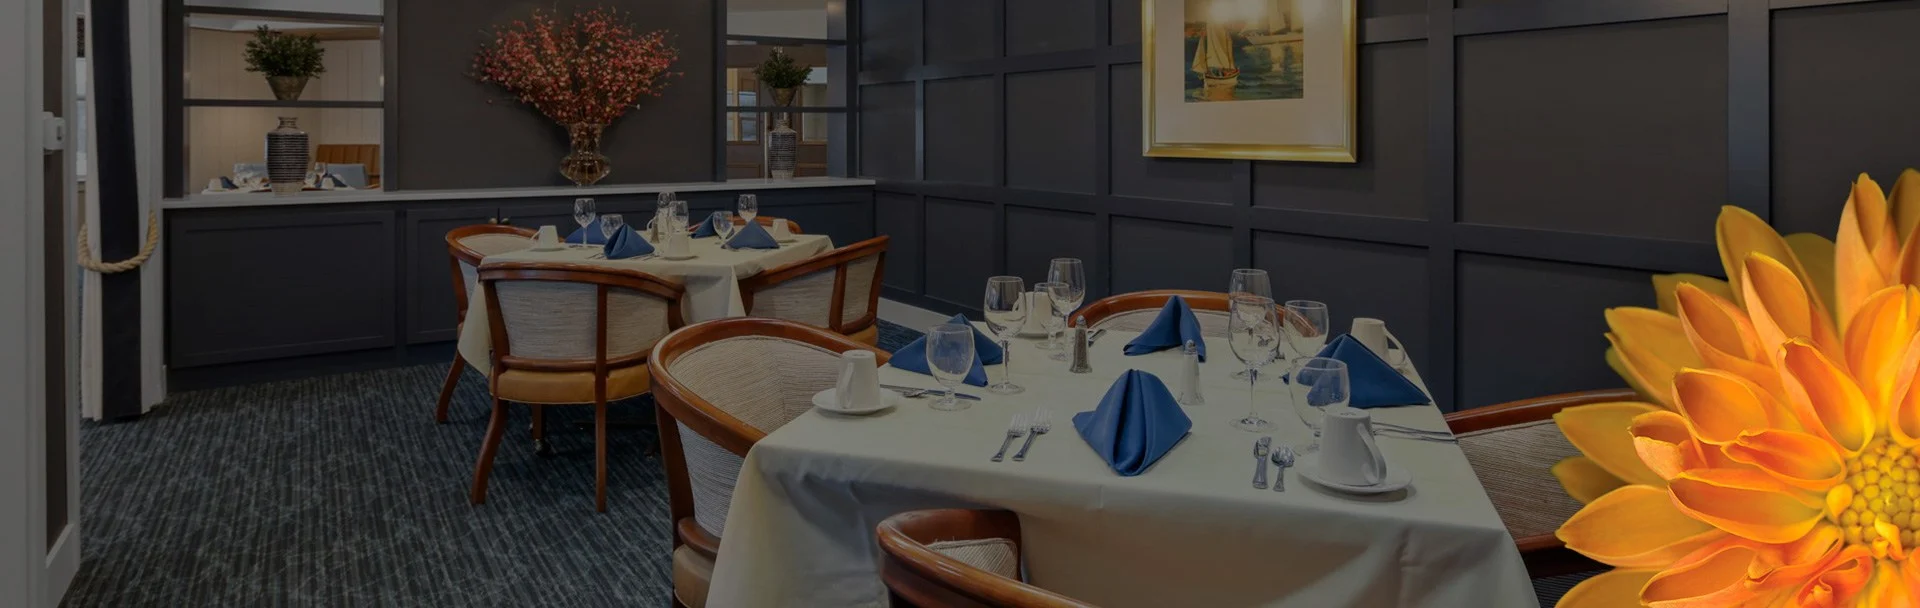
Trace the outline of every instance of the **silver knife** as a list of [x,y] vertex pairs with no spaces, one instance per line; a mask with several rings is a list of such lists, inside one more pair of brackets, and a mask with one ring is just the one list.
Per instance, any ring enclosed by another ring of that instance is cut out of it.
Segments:
[[1088,344],[1091,345],[1094,343],[1108,331],[1104,328],[1095,330],[1088,336]]
[[[945,395],[945,388],[930,388],[880,384],[882,388],[898,391],[925,391],[929,395]],[[980,397],[963,393],[955,392],[954,396],[960,399],[979,401]]]

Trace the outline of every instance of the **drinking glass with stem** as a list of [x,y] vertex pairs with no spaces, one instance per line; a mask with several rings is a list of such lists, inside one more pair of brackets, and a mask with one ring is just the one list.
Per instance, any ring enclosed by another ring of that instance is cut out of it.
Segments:
[[[1234,269],[1231,273],[1228,293],[1230,297],[1238,295],[1248,295],[1273,299],[1270,276],[1265,270],[1248,268]],[[1237,380],[1247,380],[1247,373],[1244,369],[1233,372],[1230,377]]]
[[1273,300],[1269,298],[1244,294],[1230,296],[1229,324],[1230,346],[1235,356],[1247,366],[1246,378],[1249,383],[1249,416],[1230,422],[1233,427],[1252,432],[1265,432],[1275,428],[1275,424],[1258,416],[1256,385],[1261,368],[1272,363],[1278,355],[1281,338],[1279,325]]
[[585,246],[587,241],[586,227],[594,222],[597,216],[594,198],[578,198],[574,201],[573,218],[581,229],[577,231],[581,236],[581,246]]
[[[1044,297],[1045,308],[1040,308],[1041,300],[1036,299],[1036,307],[1029,314],[1046,315],[1043,325],[1047,332],[1049,340],[1038,345],[1042,349],[1056,351],[1048,358],[1057,361],[1068,361],[1064,342],[1060,341],[1060,335],[1066,327],[1067,317],[1074,309],[1069,299],[1069,288],[1066,283],[1050,281],[1036,284],[1035,293]],[[1048,348],[1049,344],[1053,344],[1053,348]]]
[[600,217],[601,223],[601,231],[604,238],[610,242],[614,235],[621,231],[624,227],[624,217],[620,214],[607,214]]
[[731,237],[736,231],[732,218],[732,213],[725,211],[715,211],[711,217],[711,222],[714,228],[715,233],[719,240],[723,249],[728,248],[727,244]]
[[[1052,314],[1062,316],[1061,323],[1063,329],[1066,322],[1065,317],[1081,306],[1085,298],[1087,285],[1083,262],[1076,258],[1054,258],[1050,263],[1047,281],[1053,283],[1060,283],[1066,286],[1062,297],[1055,298]],[[1049,341],[1041,348],[1049,350],[1059,349],[1064,352],[1066,345],[1050,332]],[[1066,360],[1063,354],[1058,353],[1051,358],[1055,360]],[[1063,312],[1058,309],[1063,302],[1068,308]]]
[[1282,322],[1287,347],[1295,357],[1303,358],[1316,357],[1328,340],[1330,325],[1329,309],[1325,303],[1307,300],[1290,300],[1285,303]]
[[1349,370],[1345,363],[1336,359],[1321,357],[1301,357],[1295,361],[1290,375],[1289,394],[1294,410],[1311,434],[1312,439],[1302,449],[1305,453],[1318,450],[1323,420],[1329,408],[1345,408],[1350,403],[1351,393]]
[[739,216],[748,222],[753,222],[757,216],[757,195],[753,194],[741,194],[738,198],[738,210]]
[[944,395],[929,406],[933,409],[944,411],[960,411],[970,407],[970,403],[955,398],[955,388],[962,383],[971,370],[976,357],[973,328],[969,325],[955,324],[942,324],[930,328],[927,333],[925,347],[929,370],[936,382],[946,390]]
[[1011,358],[1010,339],[1017,335],[1029,312],[1026,303],[1027,297],[1023,279],[1015,276],[995,276],[988,279],[982,311],[989,328],[994,334],[1002,350],[1003,380],[988,387],[989,391],[1000,394],[1019,394],[1025,389],[1011,381]]

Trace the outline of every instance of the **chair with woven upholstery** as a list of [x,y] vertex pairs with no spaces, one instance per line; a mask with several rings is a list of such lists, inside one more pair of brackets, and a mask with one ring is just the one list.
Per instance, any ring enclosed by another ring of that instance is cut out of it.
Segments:
[[1553,415],[1565,408],[1596,403],[1640,400],[1630,389],[1605,389],[1545,396],[1455,412],[1446,416],[1447,424],[1514,540],[1532,577],[1538,578],[1605,569],[1604,565],[1572,552],[1555,535],[1556,530],[1584,505],[1567,494],[1550,470],[1557,462],[1582,453],[1571,445],[1553,421]]
[[877,307],[890,237],[881,236],[816,255],[808,259],[769,269],[740,281],[743,302],[749,316],[785,319],[836,332],[868,345],[876,345],[878,336]]
[[939,509],[899,513],[884,520],[876,527],[876,540],[883,553],[881,576],[888,589],[892,605],[928,608],[961,607],[1019,608],[1088,608],[1086,604],[1023,582],[1024,563],[1020,548],[1021,532],[1018,517],[1014,512],[999,510]]
[[701,322],[670,335],[656,345],[650,360],[661,449],[666,466],[673,533],[674,594],[679,605],[697,608],[706,604],[707,589],[738,472],[749,449],[763,437],[810,409],[812,395],[836,384],[841,353],[853,350],[870,350],[883,365],[891,355],[836,333],[790,321],[762,318],[738,317]]
[[[460,227],[449,231],[445,237],[449,255],[456,308],[456,337],[464,323],[470,296],[477,283],[477,269],[486,256],[530,248],[535,230],[505,225],[481,224]],[[483,375],[489,374],[489,361],[468,361],[457,350],[438,397],[435,413],[435,422],[446,423],[451,398],[464,369],[470,364]]]
[[680,283],[633,270],[564,263],[494,262],[481,265],[477,275],[488,307],[491,341],[490,385],[493,396],[493,413],[476,466],[471,498],[473,505],[485,502],[488,477],[508,419],[507,401],[544,405],[592,404],[595,410],[596,466],[596,510],[605,512],[607,473],[607,403],[637,396],[650,390],[647,361],[655,343],[684,324],[680,303],[686,291]]
[[1207,337],[1225,337],[1228,333],[1228,321],[1229,299],[1226,293],[1185,290],[1151,290],[1109,296],[1082,307],[1072,319],[1086,317],[1089,330],[1106,329],[1139,332],[1148,328],[1169,299],[1178,295],[1187,301],[1201,327],[1203,335]]
[[[764,216],[756,216],[754,221],[764,227],[771,227],[775,221],[783,221],[787,223],[790,233],[795,234],[804,234],[799,224],[793,220]],[[737,226],[743,226],[746,220],[738,215],[733,215],[732,220],[733,224]]]

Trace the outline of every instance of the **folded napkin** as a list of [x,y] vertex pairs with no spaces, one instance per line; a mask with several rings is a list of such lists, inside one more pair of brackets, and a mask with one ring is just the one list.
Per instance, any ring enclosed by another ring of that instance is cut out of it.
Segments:
[[1350,407],[1361,409],[1390,406],[1430,404],[1431,400],[1420,388],[1364,345],[1349,335],[1343,334],[1326,345],[1317,355],[1342,361],[1347,365],[1350,384]]
[[219,177],[221,187],[226,190],[234,190],[239,188],[233,180],[228,177]]
[[600,245],[604,245],[607,239],[602,230],[602,219],[596,218],[593,222],[569,235],[565,238],[565,243]]
[[322,183],[329,185],[334,188],[347,188],[349,187],[347,183],[339,177],[331,174],[322,176]]
[[[894,352],[888,364],[897,369],[931,375],[931,371],[926,354],[926,337],[923,336]],[[980,353],[976,352],[972,367],[964,380],[965,384],[984,387],[988,382]]]
[[630,227],[622,226],[603,246],[604,258],[611,260],[617,260],[631,258],[654,253],[654,247]]
[[1141,355],[1182,346],[1189,340],[1196,342],[1200,360],[1206,361],[1206,344],[1199,323],[1186,301],[1181,296],[1173,296],[1168,300],[1150,326],[1140,335],[1126,345],[1123,352],[1127,355]]
[[997,365],[1002,363],[1004,354],[997,342],[985,335],[962,314],[958,314],[946,321],[951,324],[963,325],[973,329],[975,342],[976,359],[985,365]]
[[1193,426],[1163,382],[1152,374],[1138,370],[1129,370],[1114,383],[1096,408],[1073,416],[1074,427],[1091,448],[1120,476],[1135,476],[1144,472],[1182,440]]
[[719,221],[720,216],[716,214],[709,214],[696,228],[693,236],[697,238],[712,237],[717,236],[717,232],[714,226],[714,221]]
[[747,222],[726,244],[728,248],[739,249],[773,249],[778,248],[778,243],[758,222]]

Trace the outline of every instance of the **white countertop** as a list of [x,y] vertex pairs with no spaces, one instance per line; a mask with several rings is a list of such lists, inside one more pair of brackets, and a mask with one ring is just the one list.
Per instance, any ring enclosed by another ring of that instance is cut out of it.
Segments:
[[175,199],[164,199],[162,209],[189,209],[280,206],[380,202],[434,201],[466,201],[486,199],[580,196],[603,196],[657,193],[663,191],[688,192],[873,186],[873,179],[836,177],[804,177],[785,180],[761,179],[741,179],[722,182],[701,182],[613,185],[585,187],[551,187],[454,190],[416,190],[386,191],[380,190],[305,192],[296,195],[278,196],[268,193],[203,193]]

